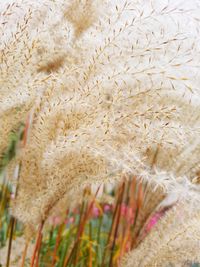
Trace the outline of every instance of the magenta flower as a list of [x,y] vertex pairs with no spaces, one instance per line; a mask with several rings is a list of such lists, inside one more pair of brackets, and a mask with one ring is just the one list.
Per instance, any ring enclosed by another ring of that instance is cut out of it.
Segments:
[[146,231],[149,232],[159,220],[163,215],[163,212],[158,212],[154,214],[151,218],[146,227]]

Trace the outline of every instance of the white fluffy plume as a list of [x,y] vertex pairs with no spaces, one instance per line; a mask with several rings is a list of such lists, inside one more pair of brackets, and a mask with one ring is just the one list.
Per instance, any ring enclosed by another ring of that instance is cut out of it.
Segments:
[[198,198],[198,186],[191,182],[198,181],[200,165],[199,159],[200,145],[199,137],[200,131],[200,56],[199,27],[200,1],[162,1],[158,0],[110,1],[73,0],[69,1],[21,1],[11,4],[2,4],[0,33],[1,31],[0,108],[0,148],[2,152],[6,146],[8,132],[17,126],[20,121],[25,121],[28,114],[33,111],[33,121],[28,144],[19,156],[22,164],[18,198],[14,212],[24,221],[41,219],[60,199],[86,184],[99,183],[120,178],[123,173],[134,174],[149,180],[171,191]]

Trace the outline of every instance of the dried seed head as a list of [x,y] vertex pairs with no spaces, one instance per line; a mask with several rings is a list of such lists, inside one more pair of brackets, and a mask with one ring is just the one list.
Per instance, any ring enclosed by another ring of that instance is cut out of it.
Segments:
[[20,121],[25,122],[28,113],[33,112],[33,121],[27,146],[19,156],[22,166],[18,197],[12,211],[25,222],[37,222],[47,217],[53,208],[59,203],[60,199],[71,196],[78,198],[74,192],[79,192],[85,185],[106,182],[112,180],[119,180],[124,173],[134,174],[182,197],[199,199],[199,187],[191,182],[198,172],[200,147],[199,138],[200,131],[199,86],[200,77],[199,68],[199,23],[198,19],[199,5],[195,0],[180,5],[171,1],[165,5],[158,0],[150,1],[92,1],[88,0],[56,1],[47,0],[41,2],[21,1],[18,5],[14,4],[4,9],[1,16],[2,24],[0,83],[0,152],[6,148],[7,135]]

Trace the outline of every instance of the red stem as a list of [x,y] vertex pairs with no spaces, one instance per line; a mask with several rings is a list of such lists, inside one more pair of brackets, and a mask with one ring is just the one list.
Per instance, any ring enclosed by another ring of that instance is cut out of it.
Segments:
[[29,241],[27,241],[25,247],[23,254],[22,260],[21,267],[24,267],[26,256],[28,248]]
[[34,267],[35,260],[37,255],[37,251],[38,251],[40,245],[42,232],[44,224],[44,222],[42,222],[39,228],[38,233],[38,234],[34,250],[31,261],[31,263],[30,267]]

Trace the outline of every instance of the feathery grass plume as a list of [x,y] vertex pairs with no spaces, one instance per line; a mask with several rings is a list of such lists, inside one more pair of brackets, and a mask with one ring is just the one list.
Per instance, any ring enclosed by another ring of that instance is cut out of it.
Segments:
[[200,240],[200,235],[199,222],[200,216],[199,211],[191,211],[191,205],[185,201],[179,203],[166,213],[166,214],[157,224],[154,228],[140,245],[134,250],[125,256],[122,266],[130,267],[145,266],[143,267],[164,266],[183,266],[187,262],[199,262],[200,260],[199,252]]
[[[54,206],[64,197],[77,199],[77,192],[87,184],[100,183],[114,179],[119,180],[124,173],[134,174],[162,186],[169,191],[184,192],[184,196],[199,197],[198,192],[199,188],[194,183],[199,166],[199,135],[200,131],[199,86],[200,77],[199,68],[200,49],[198,39],[199,20],[198,16],[200,9],[198,1],[193,0],[189,3],[152,0],[148,2],[143,0],[127,1],[80,1],[74,0],[57,2],[46,0],[39,3],[21,0],[18,5],[13,4],[6,7],[2,13],[4,38],[1,47],[2,63],[1,68],[0,113],[2,118],[6,117],[6,124],[0,134],[0,139],[5,140],[1,147],[5,147],[7,130],[12,129],[17,121],[22,120],[31,109],[34,113],[29,143],[19,156],[22,164],[18,196],[12,212],[24,222],[39,222],[48,216]],[[9,32],[14,18],[17,22],[13,33]],[[10,16],[6,13],[11,8]],[[14,107],[17,112],[12,112]]]
[[104,1],[99,1],[85,0],[79,1],[81,0],[75,0],[70,2],[70,4],[66,9],[64,16],[67,20],[73,24],[74,28],[74,32],[75,38],[77,38],[81,36],[84,32],[94,24],[96,18],[98,18],[98,9],[97,4],[101,2],[102,4],[103,2]]

